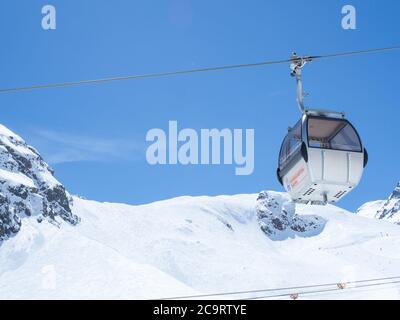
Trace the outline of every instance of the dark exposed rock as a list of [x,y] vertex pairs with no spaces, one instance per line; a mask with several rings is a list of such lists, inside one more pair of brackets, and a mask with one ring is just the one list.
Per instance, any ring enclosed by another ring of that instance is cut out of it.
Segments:
[[0,240],[6,239],[9,235],[17,233],[20,229],[21,223],[19,216],[10,208],[10,204],[8,200],[4,195],[0,195]]

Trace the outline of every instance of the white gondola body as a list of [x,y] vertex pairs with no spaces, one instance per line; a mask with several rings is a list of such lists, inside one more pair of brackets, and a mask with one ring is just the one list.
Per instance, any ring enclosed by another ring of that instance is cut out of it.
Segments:
[[[290,131],[285,139],[281,149],[278,177],[286,190],[295,202],[313,204],[325,204],[329,202],[335,203],[341,199],[357,186],[362,176],[367,160],[367,154],[354,127],[344,118],[318,115],[308,112],[302,118],[297,125],[295,131]],[[328,148],[329,134],[334,135],[337,144],[330,143]],[[290,139],[295,140],[293,149],[286,152],[284,148],[290,149],[293,144]],[[308,123],[310,119],[318,128],[314,128]],[[322,133],[321,137],[311,137],[311,134],[317,135]],[[301,137],[298,136],[301,129]],[[347,136],[342,131],[346,131]],[[284,165],[285,161],[289,162]]]

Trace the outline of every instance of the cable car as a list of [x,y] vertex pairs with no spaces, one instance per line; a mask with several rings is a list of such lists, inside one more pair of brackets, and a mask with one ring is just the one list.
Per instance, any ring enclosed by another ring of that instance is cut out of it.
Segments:
[[345,117],[344,113],[321,110],[305,109],[302,99],[301,70],[306,61],[295,60],[292,70],[298,81],[298,102],[303,115],[293,128],[289,128],[281,147],[277,172],[278,180],[296,203],[324,205],[330,202],[334,203],[340,200],[358,185],[368,160],[368,155],[355,128]]
[[346,119],[342,113],[329,112],[317,110],[306,110],[301,118],[294,127],[289,129],[281,147],[279,158],[278,179],[295,202],[309,204],[325,204],[329,202],[337,202],[358,185],[368,160],[368,155],[354,126]]

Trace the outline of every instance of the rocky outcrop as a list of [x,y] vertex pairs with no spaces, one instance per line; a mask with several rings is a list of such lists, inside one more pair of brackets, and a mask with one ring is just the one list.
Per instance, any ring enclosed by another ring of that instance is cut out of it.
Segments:
[[20,230],[21,224],[21,220],[26,217],[34,216],[40,222],[46,219],[53,224],[58,225],[64,221],[74,225],[79,222],[79,218],[72,213],[70,206],[70,198],[64,187],[55,179],[53,170],[47,164],[36,150],[26,144],[24,140],[0,124],[0,240],[4,240],[16,233]]
[[289,196],[284,194],[270,191],[263,191],[258,196],[256,208],[260,226],[264,233],[273,240],[283,240],[290,237],[299,236],[311,236],[319,233],[323,228],[325,224],[325,220],[318,216],[314,215],[299,215],[295,213],[296,205],[290,198]]

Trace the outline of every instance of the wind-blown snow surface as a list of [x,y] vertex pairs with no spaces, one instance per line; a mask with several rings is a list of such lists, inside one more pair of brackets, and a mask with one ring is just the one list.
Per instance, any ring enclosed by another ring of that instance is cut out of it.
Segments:
[[[32,218],[23,219],[20,232],[0,245],[0,299],[18,298],[83,299],[117,298],[124,299],[148,299],[197,294],[249,290],[348,281],[398,275],[400,270],[400,227],[384,221],[364,218],[333,206],[320,207],[298,206],[296,221],[302,221],[302,217],[308,216],[304,221],[311,221],[316,217],[324,223],[308,233],[299,234],[294,230],[270,238],[261,230],[262,222],[257,211],[257,194],[213,197],[183,197],[141,206],[93,202],[74,197],[71,211],[82,219],[76,227],[64,223],[59,229],[45,221],[39,224]],[[309,298],[350,299],[400,298],[399,287],[388,285],[383,287],[351,289],[322,295],[310,295]],[[277,193],[271,194],[281,202],[287,196]]]

